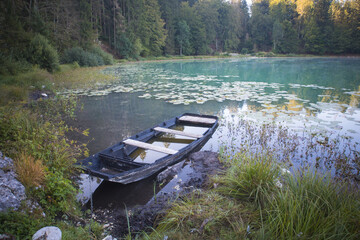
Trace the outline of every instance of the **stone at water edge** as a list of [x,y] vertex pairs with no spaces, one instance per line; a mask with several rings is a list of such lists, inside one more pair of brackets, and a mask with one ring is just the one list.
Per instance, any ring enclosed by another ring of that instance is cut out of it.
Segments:
[[61,230],[57,227],[53,226],[50,226],[42,228],[35,233],[32,238],[32,240],[61,240],[62,238],[62,234]]

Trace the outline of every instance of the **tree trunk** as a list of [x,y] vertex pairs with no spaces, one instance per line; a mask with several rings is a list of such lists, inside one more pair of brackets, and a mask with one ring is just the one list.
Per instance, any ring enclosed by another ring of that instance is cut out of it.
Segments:
[[114,43],[113,45],[115,49],[116,43],[116,14],[115,16],[116,10],[116,5],[115,0],[113,2],[114,5],[113,10],[113,38]]

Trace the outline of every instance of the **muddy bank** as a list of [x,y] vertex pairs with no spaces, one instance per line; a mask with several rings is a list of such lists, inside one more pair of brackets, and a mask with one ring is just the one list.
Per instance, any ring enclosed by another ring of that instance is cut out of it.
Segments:
[[171,205],[174,200],[199,189],[206,188],[209,184],[209,176],[219,173],[223,168],[218,159],[218,155],[217,153],[205,151],[206,152],[201,152],[193,153],[178,171],[177,173],[171,169],[169,172],[173,177],[170,181],[166,182],[164,187],[145,205],[132,208],[127,208],[127,215],[124,209],[98,209],[93,212],[93,219],[103,224],[106,232],[116,237],[123,237],[129,233],[128,222],[129,219],[130,231],[135,236],[137,232],[146,231],[151,227],[155,227],[161,219],[161,217]]

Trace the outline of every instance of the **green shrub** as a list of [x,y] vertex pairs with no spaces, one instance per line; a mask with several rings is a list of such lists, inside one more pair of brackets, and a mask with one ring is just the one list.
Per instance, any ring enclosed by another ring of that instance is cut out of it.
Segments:
[[14,239],[22,239],[27,240],[27,239],[31,240],[34,233],[41,228],[47,225],[46,219],[36,218],[31,215],[25,213],[19,212],[0,212],[0,234],[9,234],[17,238]]
[[7,155],[15,159],[19,152],[26,152],[30,156],[41,161],[45,172],[45,177],[43,186],[35,190],[33,187],[27,188],[28,196],[36,199],[43,208],[46,213],[53,216],[60,212],[74,212],[76,191],[71,180],[77,169],[75,165],[76,159],[82,154],[83,146],[69,140],[66,135],[70,130],[64,123],[60,114],[72,115],[72,103],[67,100],[43,100],[29,105],[30,109],[22,107],[7,106],[0,109],[0,149]]
[[241,50],[241,54],[248,54],[249,52],[248,48],[242,48]]
[[102,59],[104,64],[102,65],[110,65],[114,64],[114,60],[112,55],[104,51],[99,47],[95,46],[94,46],[90,49],[90,53],[91,52],[96,55],[100,56]]
[[65,50],[65,51],[62,58],[62,62],[65,63],[72,63],[76,62],[81,66],[89,67],[98,66],[104,65],[104,61],[102,57],[102,56],[99,55],[91,52],[86,51],[80,47],[76,47],[69,49]]
[[276,57],[276,55],[272,52],[267,52],[265,55],[265,57]]
[[14,59],[4,55],[5,54],[0,53],[0,75],[15,75],[17,74],[26,72],[31,70],[31,66],[28,62],[24,60],[18,61],[14,60]]
[[50,45],[47,39],[43,36],[39,34],[36,34],[32,39],[29,46],[28,53],[28,60],[30,63],[39,65],[40,67],[45,69],[51,72],[58,69],[59,67],[59,59],[58,54],[55,48]]
[[73,213],[77,209],[75,204],[77,191],[73,185],[71,180],[65,176],[64,177],[64,172],[57,170],[47,172],[45,177],[45,181],[44,185],[33,190],[32,194],[38,201],[42,208],[46,210],[47,214],[53,217],[60,213]]

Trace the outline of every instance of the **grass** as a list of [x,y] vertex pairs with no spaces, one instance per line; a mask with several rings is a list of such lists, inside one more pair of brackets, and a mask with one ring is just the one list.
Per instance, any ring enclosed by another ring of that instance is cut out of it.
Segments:
[[109,66],[94,67],[82,68],[78,67],[78,65],[74,64],[61,65],[61,70],[53,75],[54,82],[57,89],[68,88],[66,89],[75,88],[84,88],[92,86],[99,84],[105,84],[114,80],[114,76],[106,74],[100,71],[104,69]]
[[265,227],[269,239],[275,239],[359,239],[360,235],[360,222],[359,217],[360,211],[359,194],[343,183],[336,183],[328,176],[323,176],[317,173],[306,172],[301,174],[299,173],[286,179],[286,187],[277,193],[267,210],[266,222]]
[[230,158],[226,159],[226,163],[230,165],[224,176],[220,178],[219,182],[221,186],[218,190],[224,194],[239,200],[253,201],[261,206],[265,204],[267,197],[275,191],[277,187],[276,185],[280,175],[280,169],[274,162],[272,156],[258,154],[249,156],[245,153],[237,153]]
[[215,237],[222,239],[244,239],[247,234],[247,227],[249,223],[254,216],[251,211],[248,210],[247,204],[238,203],[235,199],[230,199],[213,191],[205,193],[194,193],[185,199],[174,204],[172,208],[167,214],[164,219],[156,229],[157,232],[165,232],[169,239],[215,239]]
[[238,153],[233,155],[223,156],[223,161],[229,167],[223,174],[213,177],[213,188],[203,191],[194,193],[177,201],[167,213],[160,223],[151,234],[145,236],[154,239],[162,239],[166,236],[170,239],[360,239],[360,222],[359,217],[360,211],[359,192],[349,187],[349,185],[332,179],[328,176],[309,170],[292,174],[282,170],[273,159],[271,155],[252,155],[248,153]]
[[42,162],[41,160],[37,160],[33,157],[25,152],[21,152],[15,160],[14,162],[15,168],[17,175],[18,180],[27,188],[37,187],[43,183],[45,178],[45,167]]

